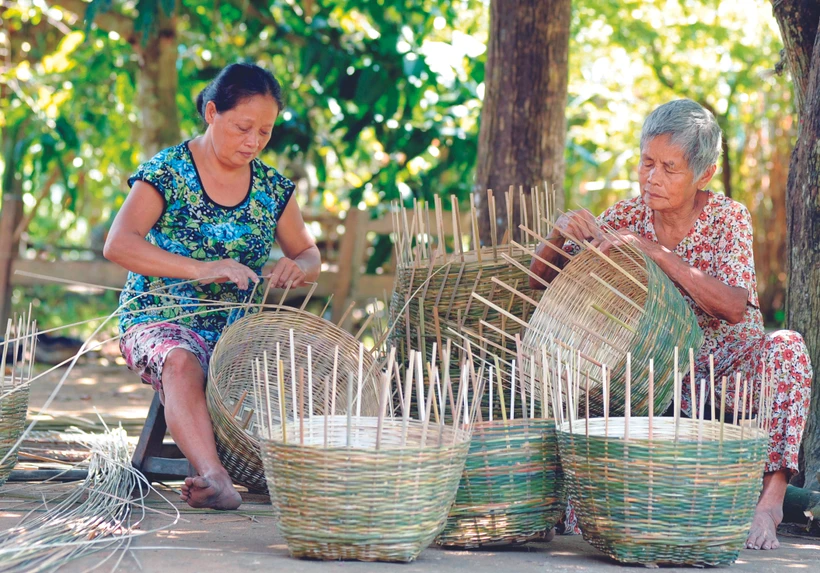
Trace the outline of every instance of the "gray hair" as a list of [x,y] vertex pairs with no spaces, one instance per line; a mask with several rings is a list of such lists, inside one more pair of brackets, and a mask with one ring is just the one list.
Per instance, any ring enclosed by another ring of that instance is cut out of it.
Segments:
[[722,138],[721,130],[713,114],[699,104],[689,99],[680,99],[663,104],[651,112],[643,124],[640,143],[641,151],[655,136],[670,135],[672,143],[681,148],[696,181],[713,165],[716,164],[721,152]]

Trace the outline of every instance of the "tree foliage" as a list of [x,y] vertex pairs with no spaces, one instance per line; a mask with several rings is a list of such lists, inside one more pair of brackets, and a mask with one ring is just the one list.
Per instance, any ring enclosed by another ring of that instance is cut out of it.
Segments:
[[[272,69],[284,86],[286,105],[264,158],[296,181],[306,210],[338,212],[362,206],[377,215],[388,202],[453,193],[466,200],[473,184],[487,42],[487,5],[481,0],[307,0],[299,3],[288,0],[21,0],[0,6],[0,129],[3,153],[3,192],[19,181],[30,220],[27,243],[37,255],[57,258],[64,248],[99,248],[105,226],[124,198],[126,178],[145,157],[139,145],[142,114],[138,91],[142,47],[154,39],[160,15],[173,19],[176,36],[180,138],[195,137],[204,127],[194,108],[194,97],[225,64],[240,60],[256,61]],[[715,109],[727,137],[732,194],[752,209],[762,241],[756,245],[761,292],[769,321],[782,319],[783,240],[777,224],[762,226],[763,220],[786,221],[781,209],[785,175],[781,164],[795,130],[787,79],[770,73],[778,64],[781,45],[769,6],[762,0],[576,0],[573,4],[565,187],[568,207],[585,206],[597,211],[636,190],[637,145],[641,121],[654,106],[675,97],[691,97]],[[374,271],[383,261],[374,259],[368,267]],[[88,256],[82,251],[68,251],[69,256]],[[720,176],[712,188],[723,190]]]

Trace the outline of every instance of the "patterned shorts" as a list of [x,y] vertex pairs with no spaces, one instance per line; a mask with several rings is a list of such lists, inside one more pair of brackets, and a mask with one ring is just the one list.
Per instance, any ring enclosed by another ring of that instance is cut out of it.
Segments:
[[128,329],[120,340],[120,349],[129,369],[139,375],[143,382],[150,385],[158,392],[164,404],[164,394],[162,386],[162,371],[166,358],[170,351],[177,349],[187,350],[198,359],[204,372],[207,373],[208,363],[214,347],[192,330],[180,325],[169,323],[137,324]]

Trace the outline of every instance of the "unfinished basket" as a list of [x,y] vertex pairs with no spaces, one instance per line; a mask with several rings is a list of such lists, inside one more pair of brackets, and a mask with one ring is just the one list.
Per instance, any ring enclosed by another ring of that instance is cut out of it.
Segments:
[[37,323],[32,319],[30,307],[28,313],[19,317],[15,314],[13,319],[9,319],[2,344],[0,344],[0,461],[0,487],[6,482],[18,459],[17,443],[24,429],[28,409],[29,395],[29,385],[31,380],[37,343]]
[[617,561],[653,565],[668,564],[710,566],[731,564],[736,560],[749,532],[760,488],[769,435],[762,429],[727,425],[711,421],[681,419],[677,440],[674,418],[655,418],[650,440],[648,418],[632,418],[629,422],[629,440],[624,440],[624,418],[593,419],[587,424],[585,419],[575,419],[571,432],[568,420],[559,428],[558,439],[563,468],[584,539]]
[[592,383],[589,395],[591,416],[603,415],[603,404],[601,366],[606,364],[611,380],[610,394],[613,407],[612,414],[622,415],[624,410],[626,355],[631,352],[633,377],[638,381],[632,385],[632,414],[646,415],[648,411],[648,381],[649,359],[654,357],[655,377],[655,412],[663,412],[671,403],[673,391],[674,350],[677,346],[683,354],[691,348],[696,354],[703,342],[703,336],[693,312],[671,280],[649,257],[634,249],[622,250],[614,248],[608,257],[593,249],[584,250],[570,261],[550,284],[529,322],[523,338],[525,352],[536,352],[551,341],[559,342],[568,352],[577,353],[583,363],[581,371],[593,370]]
[[[475,292],[525,321],[534,312],[535,302],[542,294],[529,288],[528,269],[531,257],[525,244],[532,239],[513,222],[513,189],[506,193],[508,232],[501,238],[497,237],[495,199],[490,191],[488,199],[492,236],[491,245],[479,247],[476,209],[471,210],[472,229],[464,229],[465,234],[472,231],[471,249],[464,249],[457,201],[451,196],[453,223],[453,249],[448,254],[444,234],[441,200],[436,196],[434,227],[428,210],[416,204],[411,219],[403,208],[394,219],[395,234],[398,238],[398,258],[394,288],[390,302],[391,345],[399,349],[399,359],[406,365],[410,347],[430,355],[434,342],[441,353],[443,338],[467,331],[477,332],[503,349],[502,357],[513,356],[511,339],[522,327],[504,314],[480,304],[470,296]],[[528,214],[540,228],[542,215],[549,210],[547,194],[535,187],[527,199],[520,190],[518,223],[528,224]],[[517,297],[508,287],[523,293],[525,298]],[[453,361],[452,366],[455,374],[457,362]],[[514,242],[516,236],[524,245]]]
[[29,389],[28,385],[9,386],[1,385],[0,392],[3,396],[0,400],[0,459],[7,458],[0,465],[0,487],[6,482],[18,459],[17,451],[9,452],[17,443],[24,428],[27,414],[29,397]]
[[288,422],[285,433],[293,442],[283,443],[281,432],[275,429],[271,440],[262,439],[262,452],[271,498],[281,532],[292,556],[328,560],[393,561],[410,562],[431,543],[442,529],[457,489],[469,445],[469,431],[444,427],[439,447],[439,430],[428,431],[420,421],[409,421],[405,430],[401,420],[384,420],[381,430],[380,449],[376,448],[378,418],[353,418],[353,423],[344,416],[332,416],[327,421],[327,444],[325,448],[325,415],[304,420],[304,441],[300,444],[299,425]]
[[454,505],[450,511],[445,529],[437,539],[438,545],[469,548],[497,544],[514,544],[543,538],[557,521],[566,505],[566,499],[563,493],[563,478],[559,462],[554,420],[539,419],[481,422],[474,425],[470,448]]
[[[361,391],[357,393],[356,412],[363,415],[375,415],[378,405],[376,360],[353,336],[335,325],[306,311],[282,306],[273,310],[245,316],[226,328],[216,346],[210,362],[207,390],[207,404],[212,421],[220,460],[235,482],[257,491],[266,491],[263,465],[259,456],[258,431],[254,414],[253,379],[254,360],[267,352],[269,377],[275,419],[279,420],[277,381],[280,374],[277,359],[277,344],[282,365],[282,379],[288,381],[284,388],[285,402],[292,405],[294,394],[294,384],[301,376],[310,383],[310,391],[321,396],[325,385],[333,385],[337,395],[344,395],[348,384],[358,384]],[[313,407],[313,414],[324,414],[323,403],[317,400]],[[289,406],[286,410],[288,419],[295,419],[293,411]]]

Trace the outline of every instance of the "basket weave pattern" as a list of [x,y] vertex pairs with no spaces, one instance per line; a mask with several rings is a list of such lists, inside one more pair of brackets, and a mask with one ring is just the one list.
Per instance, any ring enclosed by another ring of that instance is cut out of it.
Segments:
[[563,479],[558,457],[554,420],[525,420],[482,422],[474,425],[471,444],[455,503],[450,512],[445,529],[436,541],[443,546],[478,547],[483,545],[520,543],[543,537],[555,523],[565,507],[566,500],[563,494]]
[[[334,416],[329,419],[328,448],[323,447],[325,417],[321,416],[304,422],[306,427],[304,445],[299,445],[298,424],[288,423],[286,430],[289,443],[282,443],[280,433],[262,441],[262,452],[271,498],[281,532],[292,556],[328,560],[411,561],[434,540],[443,527],[456,492],[469,446],[469,432],[446,427],[441,435],[440,447],[438,427],[425,432],[423,424],[416,421],[409,422],[405,445],[401,446],[402,422],[386,420],[382,429],[381,450],[374,449],[377,419],[354,417],[355,423],[351,437],[352,445],[348,447],[345,416]],[[422,445],[426,436],[427,446]]]
[[[553,337],[608,367],[610,373],[612,414],[622,415],[625,395],[626,352],[632,353],[632,380],[631,393],[632,413],[639,416],[648,414],[649,358],[654,359],[654,394],[655,412],[663,412],[671,404],[673,392],[673,348],[678,347],[683,355],[691,348],[697,353],[703,341],[703,335],[687,302],[663,271],[643,253],[632,250],[628,254],[613,248],[610,258],[648,288],[646,292],[631,279],[590,249],[577,254],[552,282],[531,319],[523,340],[526,353],[535,353]],[[600,369],[592,368],[600,373],[593,380],[589,395],[591,416],[603,416],[603,404]],[[591,272],[631,300],[631,304],[602,284]],[[612,315],[616,320],[593,308],[593,304]]]
[[[514,343],[480,324],[481,319],[514,336],[521,330],[519,324],[472,298],[473,291],[526,321],[536,308],[532,305],[492,281],[493,276],[537,301],[542,294],[529,288],[527,274],[500,257],[494,260],[492,247],[482,247],[482,259],[479,263],[475,250],[465,253],[463,262],[458,258],[430,267],[430,261],[398,266],[390,306],[390,324],[397,324],[390,337],[390,344],[398,349],[400,359],[406,363],[408,347],[423,351],[425,356],[430,356],[433,343],[437,343],[439,348],[447,337],[451,337],[450,328],[460,333],[465,328],[481,333],[487,339],[510,350],[509,357],[502,352],[502,358],[508,359],[514,356]],[[528,269],[530,256],[515,248],[511,257]],[[403,313],[399,313],[409,298],[418,288],[422,288]],[[505,245],[496,249],[500,252],[509,253]],[[452,372],[457,372],[457,362],[453,361]],[[428,275],[438,270],[425,285]]]
[[727,565],[736,560],[749,532],[759,492],[768,439],[765,432],[745,427],[741,438],[741,427],[726,425],[723,443],[718,440],[720,422],[703,422],[704,440],[697,442],[697,421],[681,419],[679,441],[674,441],[674,420],[665,418],[655,419],[652,441],[648,440],[647,418],[630,419],[630,441],[623,441],[623,418],[609,418],[609,438],[602,419],[591,419],[587,438],[584,420],[576,420],[573,434],[565,423],[557,435],[569,494],[573,501],[584,537],[590,544],[620,562],[650,564]]
[[[253,362],[267,351],[269,358],[268,368],[273,419],[279,421],[279,403],[277,390],[278,370],[275,356],[276,346],[279,342],[284,380],[291,381],[290,331],[293,330],[296,379],[300,368],[306,378],[308,372],[307,347],[311,347],[310,367],[314,395],[323,396],[325,384],[331,384],[336,346],[339,348],[336,394],[339,399],[336,411],[345,411],[347,404],[344,397],[349,374],[358,372],[359,343],[353,336],[329,322],[305,311],[287,307],[279,307],[274,311],[248,315],[227,327],[216,346],[210,362],[206,395],[220,460],[235,482],[257,491],[266,491],[263,465],[259,455],[257,419],[253,387]],[[370,353],[363,352],[363,384],[361,414],[370,416],[378,411],[376,361]],[[290,406],[294,401],[291,383],[284,384],[288,419],[294,418]],[[318,399],[314,402],[314,414],[323,413],[324,403]]]
[[[19,385],[10,393],[0,400],[0,459],[2,459],[17,442],[24,428],[27,414],[29,397],[29,385]],[[17,463],[18,457],[16,450],[0,465],[0,487],[6,482],[12,470]],[[13,388],[10,386],[0,385],[0,391],[4,394]]]

